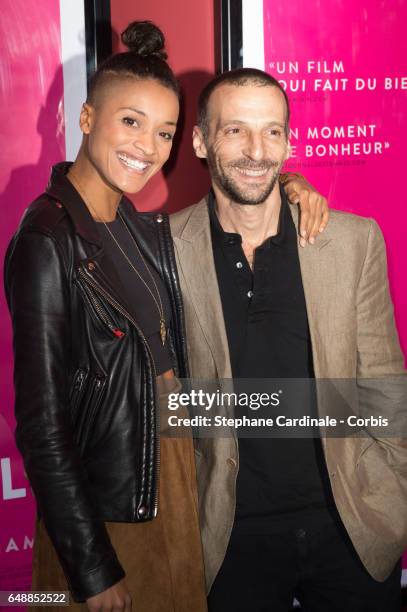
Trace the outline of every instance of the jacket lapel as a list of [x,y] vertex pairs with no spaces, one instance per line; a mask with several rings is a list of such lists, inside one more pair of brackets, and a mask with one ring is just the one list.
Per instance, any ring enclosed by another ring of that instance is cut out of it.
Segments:
[[[333,247],[334,241],[326,229],[323,236],[319,236],[314,245],[308,245],[304,248],[298,246],[301,273],[312,345],[315,374],[317,378],[325,375],[321,368],[323,362],[322,355],[323,349],[326,344],[326,339],[329,335],[335,322],[332,310],[336,300],[336,281],[337,277],[336,270],[337,263]],[[298,233],[298,207],[290,204],[290,210]]]
[[174,236],[174,241],[178,256],[179,264],[191,302],[196,312],[197,322],[200,326],[210,348],[216,367],[219,378],[232,378],[228,345],[222,307],[213,255],[209,216],[206,198],[196,205],[188,219],[179,237]]

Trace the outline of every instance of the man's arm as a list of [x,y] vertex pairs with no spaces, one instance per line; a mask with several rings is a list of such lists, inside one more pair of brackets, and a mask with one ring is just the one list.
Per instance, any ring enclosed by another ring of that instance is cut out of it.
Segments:
[[373,428],[372,434],[385,452],[387,462],[407,481],[407,380],[403,356],[400,347],[393,312],[393,307],[389,291],[385,243],[381,232],[375,221],[371,220],[367,242],[366,255],[359,281],[357,292],[357,382],[359,393],[360,406],[364,417],[381,416],[389,420],[388,435],[385,428],[382,434],[378,433],[381,428]]
[[324,230],[328,222],[329,214],[328,203],[325,197],[318,193],[306,179],[301,174],[291,173],[284,173],[280,175],[280,182],[283,186],[288,198],[292,204],[299,204],[300,210],[300,245],[305,246],[307,241],[313,244],[317,235]]
[[357,289],[357,318],[358,374],[361,378],[384,377],[405,374],[404,363],[394,319],[393,306],[390,296],[387,269],[386,249],[382,233],[376,222],[371,219],[369,232],[367,240],[366,254]]

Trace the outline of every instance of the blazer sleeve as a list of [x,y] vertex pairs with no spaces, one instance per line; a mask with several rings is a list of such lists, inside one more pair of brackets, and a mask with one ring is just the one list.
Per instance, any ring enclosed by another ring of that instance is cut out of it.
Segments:
[[381,435],[379,427],[373,430],[373,436],[387,454],[386,460],[407,481],[407,421],[406,417],[407,399],[407,381],[403,356],[400,346],[394,318],[393,307],[389,290],[385,243],[381,232],[375,221],[370,220],[365,259],[359,281],[357,293],[357,381],[363,417],[380,416],[389,420],[389,427]]
[[69,384],[71,336],[69,279],[68,266],[63,258],[61,249],[53,236],[34,231],[25,231],[16,236],[7,253],[5,273],[6,293],[13,324],[16,437],[17,445],[23,457],[25,468],[38,504],[38,509],[61,563],[74,599],[80,601],[101,592],[119,581],[124,575],[108,536],[104,523],[96,518],[97,512],[91,497],[86,473],[74,442],[69,409]]

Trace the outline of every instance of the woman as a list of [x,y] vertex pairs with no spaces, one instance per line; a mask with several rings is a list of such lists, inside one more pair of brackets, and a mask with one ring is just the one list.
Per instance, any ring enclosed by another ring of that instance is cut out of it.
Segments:
[[179,113],[179,88],[166,62],[161,31],[149,23],[130,24],[122,38],[131,51],[111,57],[96,73],[79,120],[84,139],[75,163],[55,166],[47,191],[30,206],[9,248],[6,263],[6,288],[14,326],[17,441],[37,500],[39,515],[34,555],[33,588],[41,590],[70,590],[75,600],[94,608],[124,607],[132,599],[136,610],[206,610],[197,514],[191,439],[163,439],[159,453],[157,403],[178,386],[175,376],[188,376],[183,330],[182,307],[166,217],[134,214],[132,204],[122,197],[123,192],[137,193],[168,159]]
[[198,525],[193,451],[191,439],[158,438],[158,412],[170,393],[180,388],[176,376],[188,376],[182,305],[167,217],[136,213],[122,192],[137,193],[168,159],[179,113],[179,88],[167,63],[162,33],[150,22],[135,22],[121,36],[130,51],[112,56],[98,69],[79,118],[84,142],[74,163],[55,166],[47,190],[28,209],[6,256],[6,291],[14,329],[17,441],[38,505],[39,516],[34,550],[33,590],[70,590],[75,601],[93,610],[131,609],[153,612],[199,612],[206,609],[202,559]]

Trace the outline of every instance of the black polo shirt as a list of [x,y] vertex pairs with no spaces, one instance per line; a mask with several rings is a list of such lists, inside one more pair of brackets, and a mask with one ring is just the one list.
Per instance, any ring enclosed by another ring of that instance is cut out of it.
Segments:
[[[284,191],[280,188],[282,201],[278,233],[256,248],[252,272],[242,249],[242,237],[238,234],[224,232],[216,215],[214,194],[209,195],[209,209],[214,257],[224,316],[234,378],[310,378],[314,377],[311,343],[298,252],[298,237]],[[240,464],[237,486],[236,521],[251,531],[272,528],[278,518],[299,518],[316,508],[325,508],[333,503],[320,441],[312,439],[245,438],[239,438],[239,456]],[[313,414],[315,405],[307,408]]]

